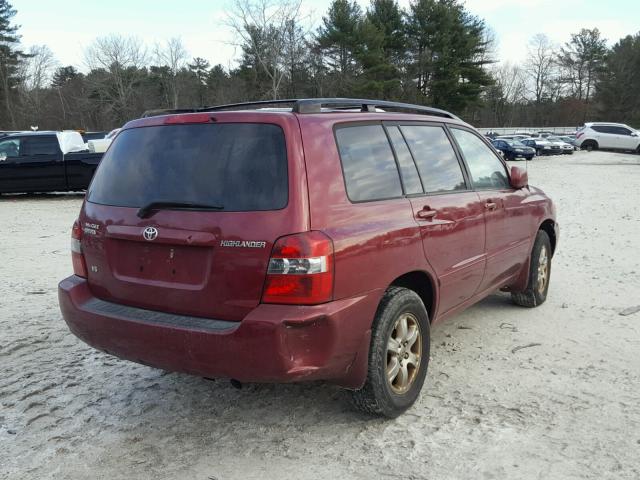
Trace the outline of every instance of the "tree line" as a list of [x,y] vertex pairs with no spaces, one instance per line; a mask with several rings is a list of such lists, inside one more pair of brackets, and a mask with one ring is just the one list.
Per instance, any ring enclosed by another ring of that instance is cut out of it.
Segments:
[[400,8],[396,0],[372,0],[364,10],[355,0],[334,0],[316,28],[302,9],[302,0],[234,0],[225,22],[240,49],[235,68],[213,65],[203,58],[192,58],[179,37],[149,47],[135,37],[114,34],[96,38],[84,51],[83,72],[72,66],[60,65],[47,45],[35,45],[26,50],[20,44],[19,27],[12,22],[16,12],[7,0],[0,0],[0,129],[67,129],[104,130],[117,127],[151,109],[186,108],[245,101],[287,98],[344,96],[386,99],[434,106],[452,111],[473,124],[484,127],[578,125],[590,120],[620,121],[640,126],[640,33],[622,38],[609,48],[597,28],[582,28],[559,47],[542,34],[532,35],[526,58],[518,64],[500,61],[493,32],[484,20],[468,12],[460,0],[413,0],[407,9]]

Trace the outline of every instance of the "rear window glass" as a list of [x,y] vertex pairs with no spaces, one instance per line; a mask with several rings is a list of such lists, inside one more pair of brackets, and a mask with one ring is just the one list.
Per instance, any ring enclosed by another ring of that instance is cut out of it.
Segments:
[[338,128],[336,136],[343,168],[347,192],[350,200],[355,201],[365,201],[386,199],[403,196],[398,169],[387,137],[381,124]]
[[198,124],[144,127],[122,131],[103,158],[87,195],[90,202],[108,205],[139,208],[153,202],[173,202],[223,206],[225,211],[274,210],[284,208],[288,200],[288,181],[285,139],[281,127],[268,124],[231,123],[227,124]]

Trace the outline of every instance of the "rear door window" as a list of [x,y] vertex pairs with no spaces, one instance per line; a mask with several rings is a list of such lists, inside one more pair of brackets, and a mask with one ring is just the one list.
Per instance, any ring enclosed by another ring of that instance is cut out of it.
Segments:
[[42,155],[54,155],[58,153],[59,146],[57,137],[53,136],[49,137],[41,136],[43,137],[35,136],[33,137],[28,137],[23,140],[23,147],[21,155],[31,156]]
[[118,135],[100,163],[87,197],[90,202],[108,205],[139,208],[153,202],[167,202],[222,206],[225,211],[274,210],[284,208],[288,201],[288,174],[285,138],[281,127],[269,124],[234,123],[157,126],[128,129]]
[[612,127],[615,131],[615,133],[621,135],[629,136],[631,135],[631,131],[628,129],[624,127]]
[[461,167],[452,145],[444,130],[441,126],[418,125],[405,125],[400,127],[406,139],[418,169],[426,193],[437,193],[461,190],[465,190],[466,186]]
[[336,130],[336,137],[344,174],[346,188],[349,199],[354,202],[380,200],[401,197],[403,193],[398,170],[391,147],[382,125],[377,124],[341,127]]
[[502,162],[486,144],[476,135],[468,131],[455,128],[452,131],[468,167],[471,178],[475,187],[479,189],[506,189],[510,188],[509,180],[507,174],[506,168]]

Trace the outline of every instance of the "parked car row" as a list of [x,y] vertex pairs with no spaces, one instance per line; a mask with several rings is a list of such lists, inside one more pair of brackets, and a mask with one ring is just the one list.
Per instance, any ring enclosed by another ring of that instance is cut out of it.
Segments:
[[[497,135],[494,131],[485,134],[505,156],[512,159],[515,154],[525,153],[521,145],[513,145],[504,143],[516,141],[535,149],[537,155],[570,154],[575,150],[580,149],[589,151],[599,149],[622,151],[630,151],[640,153],[640,132],[625,124],[606,122],[588,122],[578,129],[575,134],[555,134],[549,131],[540,131],[535,134],[524,132],[518,132],[508,135]],[[518,155],[524,158],[527,155]]]
[[[568,142],[557,136],[537,137],[532,137],[522,134],[507,135],[496,137],[490,140],[494,147],[501,152],[506,159],[511,160],[522,158],[526,160],[530,160],[537,155],[551,155],[572,154],[576,148],[573,144]],[[568,136],[565,139],[570,140]]]

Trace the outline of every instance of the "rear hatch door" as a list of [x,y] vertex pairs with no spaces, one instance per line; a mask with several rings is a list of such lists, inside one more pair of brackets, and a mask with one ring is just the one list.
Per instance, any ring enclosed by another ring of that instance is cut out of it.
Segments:
[[105,300],[152,310],[224,320],[240,320],[260,302],[271,247],[278,237],[308,229],[308,211],[304,167],[298,123],[292,114],[219,113],[206,122],[199,113],[198,122],[189,123],[189,116],[167,117],[138,122],[120,133],[104,157],[89,190],[80,220],[84,231],[82,243],[88,272],[88,283],[94,295]]

